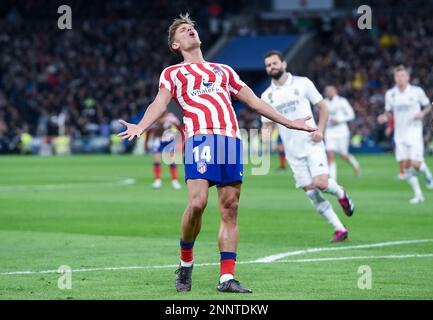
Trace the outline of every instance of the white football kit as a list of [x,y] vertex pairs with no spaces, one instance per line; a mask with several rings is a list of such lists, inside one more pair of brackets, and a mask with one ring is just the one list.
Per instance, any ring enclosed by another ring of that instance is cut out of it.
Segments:
[[[329,174],[328,164],[324,144],[323,142],[315,143],[311,137],[311,133],[290,129],[278,124],[279,133],[283,142],[286,158],[292,170],[296,183],[296,187],[304,187],[310,185],[313,181],[313,177],[325,174]],[[305,123],[312,127],[317,127],[311,108],[311,104],[316,104],[324,99],[309,78],[294,76],[288,73],[288,79],[282,86],[278,86],[272,81],[270,86],[262,93],[261,98],[289,120],[293,120],[310,116],[313,117]],[[262,116],[262,123],[270,122],[272,121]]]
[[396,86],[386,92],[385,99],[385,107],[386,111],[392,112],[394,116],[394,139],[396,148],[395,152],[397,161],[408,160],[423,161],[424,155],[423,130],[423,120],[415,120],[415,115],[422,111],[422,106],[429,105],[430,102],[423,89],[417,86],[409,85],[402,93]]
[[[328,124],[325,133],[325,144],[327,150],[336,152],[342,155],[347,155],[349,152],[350,132],[347,123],[355,118],[355,114],[353,109],[346,98],[336,95],[330,101],[327,97],[324,101],[328,108],[329,112]],[[335,124],[329,120],[333,119],[338,122]]]

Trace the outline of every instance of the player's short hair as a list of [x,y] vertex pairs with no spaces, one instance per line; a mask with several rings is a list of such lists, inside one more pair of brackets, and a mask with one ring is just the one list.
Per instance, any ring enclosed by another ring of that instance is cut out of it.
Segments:
[[394,67],[394,74],[401,71],[406,71],[404,72],[409,73],[407,69],[404,65],[400,64],[401,65],[396,65],[398,66]]
[[272,50],[268,52],[264,55],[264,59],[269,58],[267,57],[273,56],[275,55],[279,57],[280,61],[284,62],[284,58],[282,52],[277,50]]
[[195,26],[195,21],[191,20],[190,16],[189,18],[189,13],[185,13],[187,14],[180,14],[178,18],[175,18],[170,26],[169,25],[168,32],[168,44],[169,48],[173,53],[180,54],[179,50],[174,50],[172,47],[174,40],[175,33],[179,26],[183,24],[188,24],[192,26]]

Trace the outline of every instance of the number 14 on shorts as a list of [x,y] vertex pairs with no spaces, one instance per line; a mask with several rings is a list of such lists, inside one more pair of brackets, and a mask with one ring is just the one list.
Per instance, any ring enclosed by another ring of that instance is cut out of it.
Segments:
[[204,145],[200,151],[200,146],[197,146],[193,148],[193,150],[194,158],[195,162],[200,162],[198,161],[203,160],[208,163],[212,160],[211,150],[210,146]]

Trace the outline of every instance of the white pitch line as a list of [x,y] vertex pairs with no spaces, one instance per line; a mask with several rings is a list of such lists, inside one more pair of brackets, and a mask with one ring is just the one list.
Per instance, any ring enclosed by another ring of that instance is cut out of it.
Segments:
[[[356,260],[379,259],[398,259],[421,258],[433,258],[433,253],[429,254],[416,254],[396,255],[374,256],[357,256],[335,257],[331,257],[308,259],[304,259],[284,260],[274,261],[274,263],[297,263],[320,262],[328,262],[344,260]],[[113,267],[109,267],[74,269],[71,270],[72,273],[102,271],[111,271],[132,270],[155,269],[177,268],[179,264],[173,264],[171,265],[138,266]],[[9,272],[0,273],[0,275],[27,275],[42,274],[59,273],[58,270],[46,270],[44,271],[31,271]],[[194,267],[217,266],[221,263],[202,263],[194,264]],[[238,264],[262,264],[266,262],[259,262],[256,260],[251,261],[242,261],[236,263]]]
[[273,262],[289,256],[301,255],[303,254],[328,251],[334,251],[354,249],[358,249],[379,247],[394,246],[406,244],[422,243],[433,242],[433,239],[425,239],[421,240],[408,240],[387,242],[359,245],[336,247],[327,247],[313,248],[301,250],[293,251],[272,255],[262,258],[255,260],[256,262],[265,263]]

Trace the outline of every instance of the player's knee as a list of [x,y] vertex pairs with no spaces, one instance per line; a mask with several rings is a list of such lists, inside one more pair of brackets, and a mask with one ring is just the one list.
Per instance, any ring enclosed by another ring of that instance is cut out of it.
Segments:
[[207,204],[207,198],[205,197],[195,197],[190,200],[189,206],[193,214],[202,214]]
[[327,189],[328,187],[328,183],[327,179],[320,179],[316,181],[315,182],[315,187],[322,191]]
[[238,200],[234,195],[233,197],[229,197],[221,202],[221,212],[224,220],[225,219],[233,219],[237,217],[238,207]]

